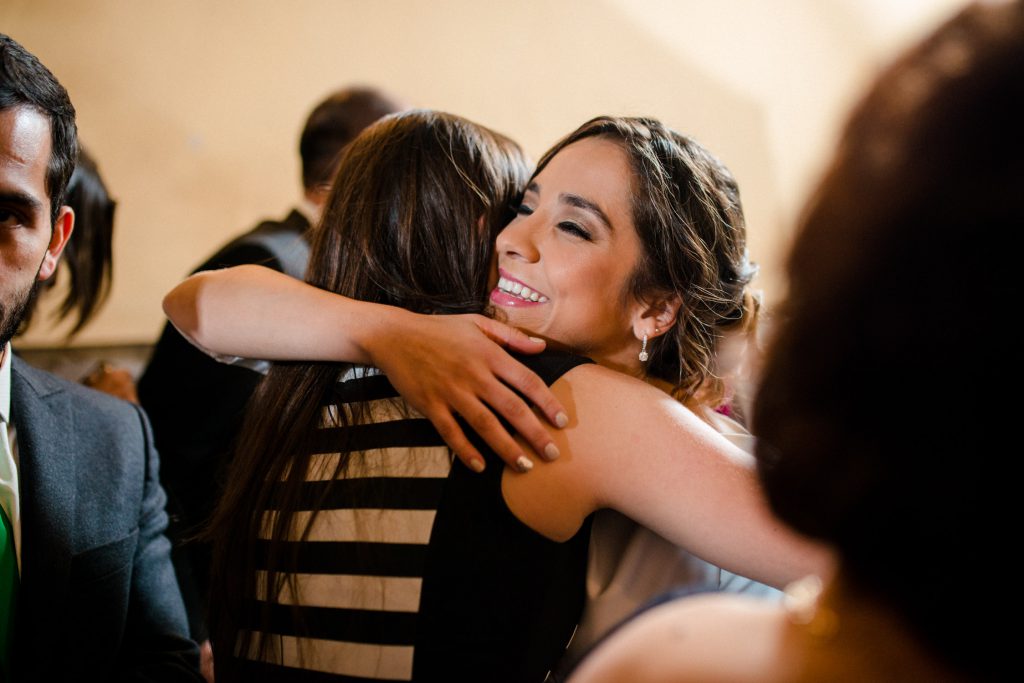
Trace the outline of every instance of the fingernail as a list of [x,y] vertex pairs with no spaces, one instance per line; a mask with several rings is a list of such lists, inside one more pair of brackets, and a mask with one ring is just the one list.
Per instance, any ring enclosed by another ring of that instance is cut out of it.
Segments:
[[543,452],[547,460],[552,461],[557,459],[560,455],[559,449],[557,447],[554,443],[548,443],[545,447]]
[[562,428],[566,427],[569,421],[568,416],[563,412],[558,412],[555,417],[555,423],[557,427]]
[[545,343],[543,339],[536,337],[530,336],[529,339],[534,342],[537,343]]
[[470,467],[474,472],[479,474],[483,472],[485,468],[485,464],[483,460],[474,458],[470,462]]
[[533,462],[524,456],[520,456],[515,463],[516,469],[521,473],[525,473],[530,471],[534,466]]

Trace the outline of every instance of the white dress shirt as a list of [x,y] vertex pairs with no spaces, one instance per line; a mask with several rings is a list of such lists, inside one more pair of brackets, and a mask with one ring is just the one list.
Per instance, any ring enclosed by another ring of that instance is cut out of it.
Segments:
[[14,536],[14,543],[20,572],[21,555],[20,550],[20,506],[16,430],[10,422],[11,406],[11,364],[12,352],[10,342],[0,352],[3,356],[0,360],[0,438],[3,442],[0,446],[0,501],[11,523]]

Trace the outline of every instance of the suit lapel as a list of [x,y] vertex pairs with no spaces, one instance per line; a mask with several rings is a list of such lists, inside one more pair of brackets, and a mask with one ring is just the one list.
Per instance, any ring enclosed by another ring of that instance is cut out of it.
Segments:
[[12,368],[12,421],[17,430],[22,529],[22,567],[24,604],[33,615],[24,615],[34,621],[40,617],[50,621],[59,611],[68,590],[75,523],[75,461],[74,420],[69,397],[59,382],[47,375],[26,365],[15,356]]

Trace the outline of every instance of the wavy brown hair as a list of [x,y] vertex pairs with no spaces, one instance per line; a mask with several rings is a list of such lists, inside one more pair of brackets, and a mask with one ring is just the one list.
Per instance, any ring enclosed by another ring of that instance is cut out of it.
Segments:
[[[386,117],[363,132],[343,153],[332,193],[314,237],[307,281],[324,289],[358,299],[397,306],[421,313],[483,312],[496,232],[511,218],[511,210],[529,175],[529,166],[519,147],[507,138],[454,115],[429,111],[413,111]],[[257,545],[264,510],[277,510],[269,535],[266,585],[271,598],[283,588],[295,559],[286,549],[301,488],[309,468],[312,438],[321,421],[321,402],[346,366],[338,363],[295,362],[276,364],[251,398],[224,495],[214,515],[207,537],[213,544],[211,623],[219,681],[234,680],[233,655],[257,652],[259,657],[274,657],[275,639],[250,635],[250,630],[269,619],[269,599],[253,607],[259,589],[256,582]],[[338,411],[337,426],[361,422],[365,416]],[[343,456],[333,478],[343,477],[346,464]],[[313,518],[298,533],[305,538]]]
[[829,169],[805,211],[788,264],[790,292],[769,354],[753,415],[761,477],[773,509],[789,526],[837,547],[846,586],[886,606],[941,658],[984,680],[1010,680],[1017,638],[1013,629],[985,628],[1013,611],[1000,595],[978,594],[970,577],[975,562],[996,570],[1015,567],[1019,485],[1003,471],[1012,453],[1004,420],[1012,420],[1020,401],[1012,398],[1022,382],[1018,341],[1010,329],[1021,287],[1011,238],[1024,224],[1024,3],[971,6],[887,69],[853,114]]
[[549,150],[537,165],[537,174],[564,148],[586,138],[602,138],[618,144],[626,153],[632,169],[632,217],[641,247],[641,255],[622,298],[646,301],[662,296],[678,296],[683,303],[673,329],[650,341],[646,374],[671,383],[675,397],[683,401],[699,394],[702,401],[713,403],[722,398],[723,386],[715,371],[715,356],[725,331],[741,326],[752,327],[760,306],[746,289],[757,270],[747,257],[745,222],[737,185],[730,171],[704,147],[691,138],[671,130],[655,119],[602,116],[588,121]]

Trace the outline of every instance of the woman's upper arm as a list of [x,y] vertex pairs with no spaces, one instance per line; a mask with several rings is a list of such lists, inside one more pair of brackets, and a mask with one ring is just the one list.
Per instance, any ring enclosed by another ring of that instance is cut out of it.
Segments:
[[562,379],[571,384],[576,417],[565,432],[566,450],[586,456],[579,459],[577,475],[581,484],[591,490],[598,506],[614,508],[703,559],[742,575],[778,586],[827,566],[826,554],[817,547],[795,535],[770,513],[756,477],[753,458],[726,440],[678,402],[662,392],[639,381],[593,365],[574,369]]

